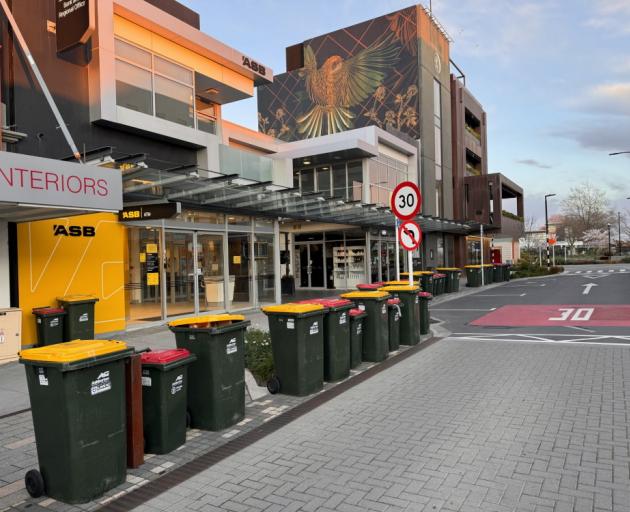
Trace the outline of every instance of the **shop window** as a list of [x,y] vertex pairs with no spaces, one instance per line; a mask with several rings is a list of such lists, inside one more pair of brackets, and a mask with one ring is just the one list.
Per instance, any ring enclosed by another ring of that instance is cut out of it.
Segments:
[[345,199],[348,197],[347,188],[346,163],[342,164],[336,164],[332,166],[332,186],[333,188],[332,195],[336,197],[340,197]]
[[348,185],[348,198],[351,200],[363,200],[363,174],[362,161],[357,162],[352,162],[348,163],[347,171],[348,179],[347,177]]
[[197,129],[212,134],[216,134],[217,116],[217,106],[204,98],[197,96],[195,102],[195,107],[197,119]]
[[324,166],[322,167],[318,167],[316,171],[317,183],[317,191],[322,193],[323,196],[330,196],[331,189],[330,180],[330,166]]
[[192,70],[183,67],[165,59],[155,56],[155,72],[159,74],[188,85],[192,87],[193,85],[193,75]]
[[315,187],[314,170],[312,169],[306,169],[301,171],[301,191],[303,194],[315,192]]
[[116,60],[116,84],[117,104],[124,107],[143,113],[153,115],[152,94],[152,80],[150,71],[141,68],[120,60]]
[[228,217],[228,225],[232,226],[236,226],[251,227],[251,217],[247,216],[229,214]]
[[192,95],[193,91],[190,87],[160,76],[155,76],[155,113],[157,117],[183,125],[191,127],[194,127],[194,122],[192,100]]

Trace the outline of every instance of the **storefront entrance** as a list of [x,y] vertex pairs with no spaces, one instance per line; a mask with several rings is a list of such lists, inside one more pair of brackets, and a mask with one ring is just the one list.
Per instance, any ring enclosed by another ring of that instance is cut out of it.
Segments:
[[299,255],[300,279],[299,286],[303,288],[325,288],[325,261],[324,244],[319,242],[311,242],[296,244],[296,250]]

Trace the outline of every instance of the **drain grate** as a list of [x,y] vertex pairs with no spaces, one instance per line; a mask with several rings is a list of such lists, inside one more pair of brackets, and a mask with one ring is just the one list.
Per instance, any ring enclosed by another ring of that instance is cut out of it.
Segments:
[[412,347],[353,377],[348,379],[302,403],[239,437],[234,439],[215,449],[210,451],[133,491],[101,507],[98,512],[125,512],[143,504],[258,441],[318,407],[379,373],[404,360],[414,354],[436,343],[441,338],[432,338],[424,342]]

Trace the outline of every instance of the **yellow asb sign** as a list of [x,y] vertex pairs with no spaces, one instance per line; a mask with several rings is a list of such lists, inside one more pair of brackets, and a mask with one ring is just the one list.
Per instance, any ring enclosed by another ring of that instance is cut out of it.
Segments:
[[95,333],[102,333],[125,329],[124,257],[125,251],[125,229],[117,220],[117,216],[113,214],[91,214],[18,224],[19,301],[23,314],[22,345],[35,345],[37,341],[35,319],[31,312],[33,308],[50,305],[57,306],[56,297],[77,294],[93,295],[99,298],[95,311]]

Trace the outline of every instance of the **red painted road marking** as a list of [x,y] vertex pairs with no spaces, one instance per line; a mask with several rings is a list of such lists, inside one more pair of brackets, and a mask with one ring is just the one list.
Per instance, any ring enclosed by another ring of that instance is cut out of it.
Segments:
[[503,326],[507,327],[532,326],[586,326],[630,327],[630,305],[581,305],[509,305],[501,307],[473,321],[470,325],[481,326]]

